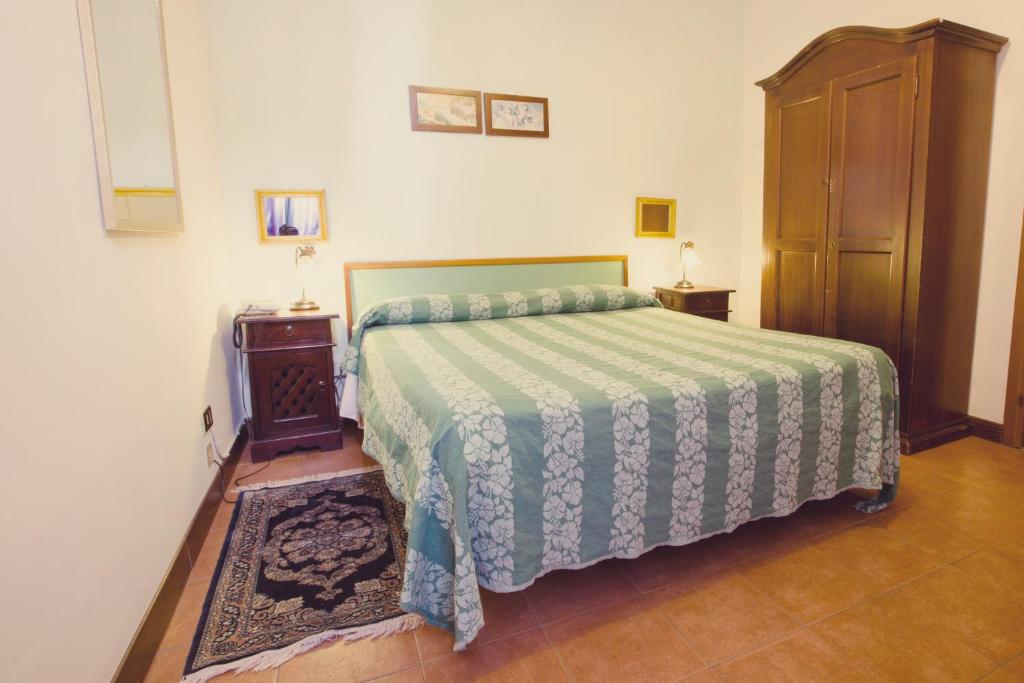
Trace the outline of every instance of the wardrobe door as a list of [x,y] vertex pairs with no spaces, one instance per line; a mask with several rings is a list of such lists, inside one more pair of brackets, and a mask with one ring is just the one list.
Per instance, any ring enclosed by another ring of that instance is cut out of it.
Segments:
[[827,184],[830,109],[829,84],[824,83],[796,91],[768,93],[766,112],[765,195],[764,238],[765,259],[762,277],[762,327],[809,334],[821,334],[825,277],[825,241],[828,200]]
[[904,265],[909,204],[916,58],[909,58],[833,80],[828,241],[824,326],[824,335],[879,346],[896,362],[902,313]]

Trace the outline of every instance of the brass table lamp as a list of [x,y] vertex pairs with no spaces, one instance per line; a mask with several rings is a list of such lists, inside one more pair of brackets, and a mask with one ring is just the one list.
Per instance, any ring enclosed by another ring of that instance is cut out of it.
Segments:
[[695,250],[694,242],[690,241],[683,241],[680,246],[680,259],[682,267],[683,275],[682,279],[676,283],[675,287],[685,289],[694,287],[694,285],[687,277],[687,271],[690,271],[702,262],[701,261]]
[[295,265],[299,278],[302,294],[299,300],[292,303],[290,307],[291,311],[303,311],[318,310],[319,306],[315,301],[307,297],[305,283],[304,263],[311,263],[316,252],[314,246],[310,245],[296,247],[295,256]]

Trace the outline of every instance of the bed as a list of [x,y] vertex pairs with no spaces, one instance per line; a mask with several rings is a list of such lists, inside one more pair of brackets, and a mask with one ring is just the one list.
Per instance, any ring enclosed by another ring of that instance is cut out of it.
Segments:
[[[650,294],[625,287],[625,257],[622,261],[617,272],[601,273],[604,282],[500,290],[495,293],[446,292],[439,282],[424,290],[413,281],[400,285],[410,294],[379,299],[367,294],[343,362],[364,426],[363,450],[380,463],[393,494],[405,503],[409,539],[401,606],[454,633],[456,650],[464,648],[484,625],[478,586],[501,592],[520,590],[551,570],[583,567],[609,557],[634,558],[659,545],[684,545],[763,517],[788,515],[808,500],[829,498],[848,488],[880,489],[879,496],[860,505],[868,513],[892,502],[898,482],[897,375],[887,356],[877,348],[835,340],[748,328],[668,311]],[[558,277],[579,277],[569,269]]]

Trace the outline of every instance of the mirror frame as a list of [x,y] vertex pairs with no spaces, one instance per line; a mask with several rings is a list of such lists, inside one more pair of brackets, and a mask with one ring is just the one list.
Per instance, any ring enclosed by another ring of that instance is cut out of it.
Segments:
[[156,224],[120,225],[117,217],[114,182],[110,158],[102,97],[91,0],[77,0],[82,45],[96,160],[96,164],[104,229],[114,232],[184,232],[184,220],[176,147],[173,112],[168,70],[162,0],[154,0],[166,107],[172,172],[178,217],[178,222],[171,224]]

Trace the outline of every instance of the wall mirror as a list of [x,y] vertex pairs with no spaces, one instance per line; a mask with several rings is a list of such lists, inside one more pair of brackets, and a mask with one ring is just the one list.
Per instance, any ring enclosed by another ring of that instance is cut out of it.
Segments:
[[162,7],[159,1],[131,0],[77,0],[88,87],[104,225],[107,230],[175,232],[183,230],[163,32]]

